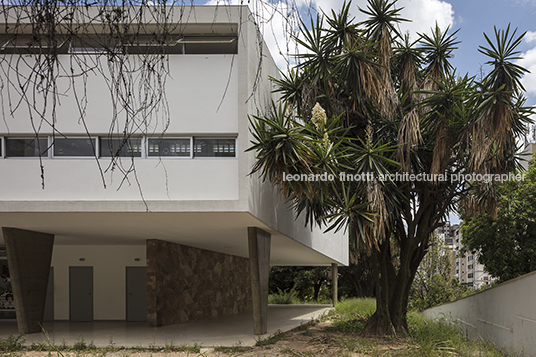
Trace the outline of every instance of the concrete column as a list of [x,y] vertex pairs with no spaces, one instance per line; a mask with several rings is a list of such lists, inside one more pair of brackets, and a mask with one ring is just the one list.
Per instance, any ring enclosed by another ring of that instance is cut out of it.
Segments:
[[331,266],[332,287],[332,298],[333,306],[337,306],[336,305],[338,301],[338,266],[336,263],[332,263]]
[[250,274],[253,309],[254,331],[255,335],[267,334],[267,317],[269,278],[270,257],[271,235],[259,228],[255,227],[248,227],[249,252],[250,268]]
[[41,332],[46,296],[54,239],[55,235],[13,228],[2,227],[2,230],[7,253],[8,263],[16,310],[18,329],[21,334],[36,333]]

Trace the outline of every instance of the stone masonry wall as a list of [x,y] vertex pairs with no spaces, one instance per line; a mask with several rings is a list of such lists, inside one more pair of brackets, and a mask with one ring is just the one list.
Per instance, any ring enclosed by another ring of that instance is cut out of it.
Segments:
[[148,304],[147,309],[149,326],[161,326],[237,313],[252,310],[251,293],[249,283],[249,259],[186,246],[160,240],[152,239],[147,241],[147,296]]

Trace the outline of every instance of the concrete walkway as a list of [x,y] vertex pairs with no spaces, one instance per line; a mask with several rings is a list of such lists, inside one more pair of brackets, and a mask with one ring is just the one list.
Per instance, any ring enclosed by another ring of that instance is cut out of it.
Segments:
[[[61,321],[44,323],[44,328],[47,332],[52,343],[59,345],[65,343],[71,346],[82,339],[88,344],[92,342],[96,347],[104,347],[112,344],[116,347],[150,347],[181,346],[197,344],[203,347],[232,346],[238,345],[247,346],[253,346],[259,337],[264,338],[278,330],[287,331],[310,321],[331,309],[331,305],[268,305],[268,334],[260,336],[253,335],[253,321],[252,312],[155,328],[149,327],[143,322],[106,321],[84,322],[73,322]],[[11,335],[18,336],[16,321],[0,321],[0,338],[4,339]],[[43,333],[24,335],[25,343],[29,345],[34,342],[45,342],[45,337]]]

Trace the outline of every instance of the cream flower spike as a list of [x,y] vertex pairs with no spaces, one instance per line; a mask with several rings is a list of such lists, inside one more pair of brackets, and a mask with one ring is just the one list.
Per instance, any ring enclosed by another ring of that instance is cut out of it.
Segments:
[[312,119],[311,119],[316,128],[318,129],[322,126],[321,125],[325,123],[327,118],[325,111],[321,106],[319,103],[316,103],[312,110]]

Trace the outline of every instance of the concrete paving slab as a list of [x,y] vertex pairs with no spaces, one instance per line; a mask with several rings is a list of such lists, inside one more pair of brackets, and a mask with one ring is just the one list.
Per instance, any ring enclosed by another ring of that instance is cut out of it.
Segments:
[[[260,338],[264,338],[279,330],[287,331],[310,321],[332,309],[331,305],[268,305],[268,331],[266,335],[257,336],[253,334],[253,320],[251,312],[198,321],[184,323],[156,328],[147,326],[146,322],[105,321],[83,322],[71,322],[65,321],[45,322],[44,327],[50,341],[57,345],[65,343],[71,346],[83,339],[88,344],[92,342],[96,347],[106,347],[112,344],[117,347],[149,347],[182,346],[195,344],[205,347],[230,346],[240,345],[245,346],[252,346]],[[11,335],[18,336],[16,321],[0,321],[0,338],[4,339]],[[45,342],[44,332],[25,335],[26,344]]]

